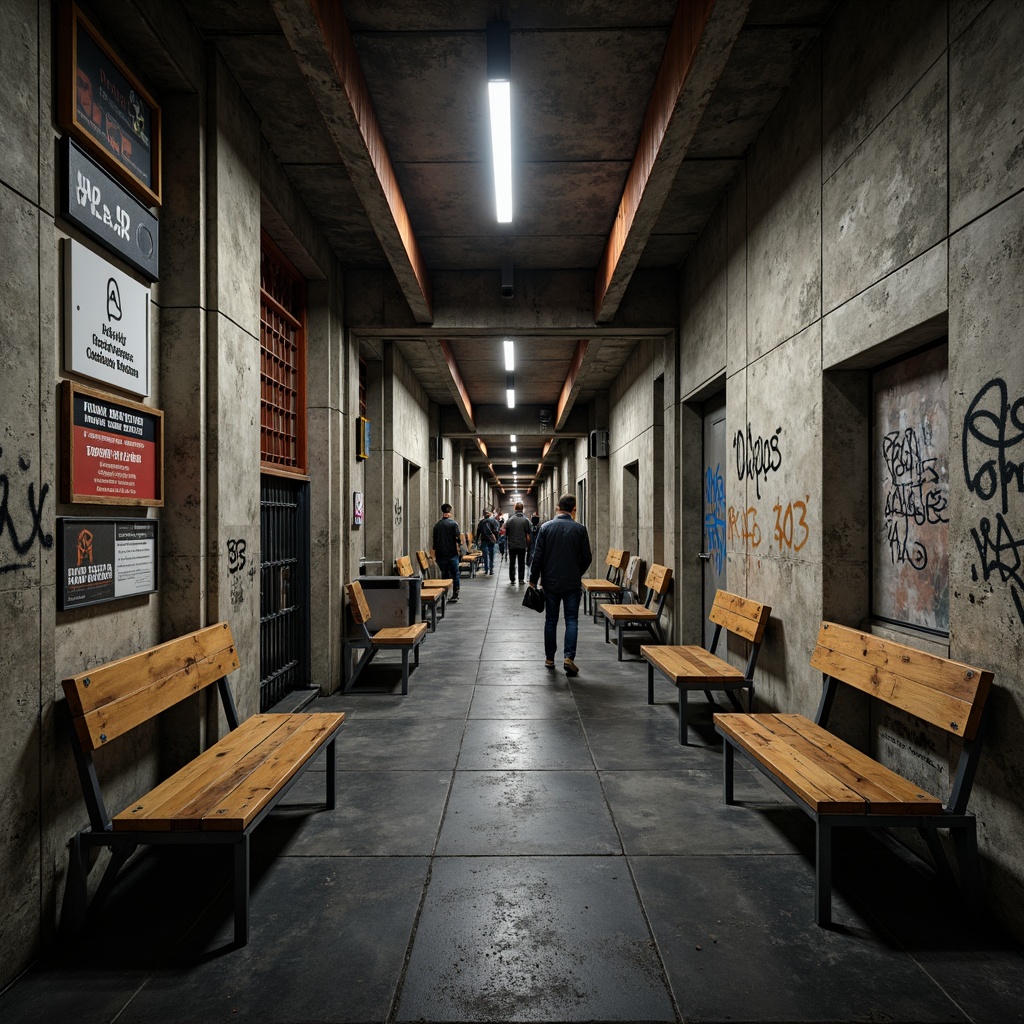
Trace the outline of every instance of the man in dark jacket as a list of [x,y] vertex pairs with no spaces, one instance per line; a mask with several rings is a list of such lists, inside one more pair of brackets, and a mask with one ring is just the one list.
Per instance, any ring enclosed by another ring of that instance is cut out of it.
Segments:
[[564,657],[563,667],[567,675],[575,676],[579,671],[575,663],[582,575],[591,565],[592,552],[586,527],[575,521],[576,498],[567,493],[559,499],[557,517],[541,525],[534,550],[529,585],[534,588],[540,580],[546,603],[544,633],[546,667],[554,669],[557,644],[556,628],[561,605],[565,618]]
[[516,502],[514,514],[508,518],[505,525],[507,546],[509,555],[510,584],[516,584],[518,567],[518,583],[524,582],[526,577],[525,559],[530,540],[530,522],[523,513],[523,502]]
[[476,535],[483,557],[483,572],[487,575],[493,575],[495,545],[498,539],[499,531],[499,526],[489,510],[484,510],[483,517],[477,525]]
[[441,572],[444,576],[453,580],[453,590],[450,602],[458,601],[460,588],[459,555],[460,528],[457,522],[451,518],[452,506],[447,503],[441,505],[442,518],[433,526],[432,543],[434,557]]

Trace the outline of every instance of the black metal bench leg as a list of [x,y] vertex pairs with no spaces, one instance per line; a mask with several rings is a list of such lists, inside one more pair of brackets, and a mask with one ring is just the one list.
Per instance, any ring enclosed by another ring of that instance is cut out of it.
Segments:
[[236,947],[247,945],[249,938],[249,900],[250,878],[250,860],[249,835],[244,835],[234,847],[234,908],[235,922],[234,935]]
[[647,701],[649,705],[654,705],[654,668],[653,663],[648,662],[648,694]]
[[59,930],[62,935],[73,936],[80,934],[85,927],[87,899],[87,873],[82,841],[80,833],[76,833],[72,838],[70,846],[69,866],[64,898],[61,909]]
[[823,817],[819,815],[816,824],[816,856],[814,914],[816,923],[823,928],[829,926],[832,920],[831,915],[831,824]]
[[942,846],[936,831],[932,828],[922,827],[918,831],[928,848],[936,868],[944,883],[952,888],[956,887],[956,880]]
[[688,745],[687,729],[688,695],[687,689],[682,686],[678,686],[679,704],[679,741],[680,745]]
[[725,804],[730,805],[734,804],[734,750],[732,745],[727,738],[723,740],[723,775],[724,797]]
[[326,805],[328,810],[334,810],[336,806],[336,791],[337,787],[336,770],[336,739],[332,739],[327,745],[326,756]]
[[726,693],[731,703],[736,711],[742,711],[742,705],[734,689],[728,689]]
[[979,858],[977,845],[976,822],[972,819],[967,827],[951,829],[951,833],[956,849],[962,895],[967,908],[977,914],[982,906],[982,895]]
[[106,900],[112,890],[120,870],[131,855],[138,848],[138,844],[133,842],[121,842],[111,846],[111,857],[92,901],[92,913],[98,912]]
[[620,623],[617,627],[617,660],[621,662],[622,660],[623,636],[623,628]]
[[409,676],[409,652],[408,648],[403,648],[402,653],[402,690],[401,692],[403,696],[408,694]]

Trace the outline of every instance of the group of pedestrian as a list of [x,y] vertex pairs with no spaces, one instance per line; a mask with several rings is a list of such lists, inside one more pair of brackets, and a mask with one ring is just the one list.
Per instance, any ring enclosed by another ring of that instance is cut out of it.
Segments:
[[[557,647],[557,625],[560,613],[564,616],[563,669],[568,676],[576,676],[580,672],[575,662],[582,577],[592,562],[592,552],[586,527],[575,520],[576,498],[570,493],[559,498],[557,516],[542,525],[536,512],[527,519],[522,501],[515,504],[513,514],[504,520],[485,509],[475,532],[483,557],[483,573],[494,576],[495,547],[505,544],[508,551],[510,586],[525,583],[527,563],[530,567],[528,586],[542,591],[545,602],[544,641],[546,667],[554,670]],[[442,517],[433,528],[434,556],[439,568],[454,581],[452,601],[459,599],[459,525],[451,518],[452,506],[446,503],[441,506]]]

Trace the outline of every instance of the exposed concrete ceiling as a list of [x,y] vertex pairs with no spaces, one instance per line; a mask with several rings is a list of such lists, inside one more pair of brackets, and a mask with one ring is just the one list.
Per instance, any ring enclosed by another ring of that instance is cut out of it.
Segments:
[[[613,382],[640,339],[671,333],[676,317],[660,312],[649,321],[637,320],[637,289],[654,287],[642,275],[679,267],[817,36],[836,0],[704,0],[705,26],[715,25],[718,60],[704,65],[696,85],[679,76],[681,110],[671,116],[692,122],[668,154],[657,152],[652,181],[662,160],[672,169],[646,197],[645,222],[629,241],[636,251],[619,269],[619,286],[635,310],[595,324],[593,298],[581,314],[576,291],[564,298],[574,311],[558,315],[559,288],[537,286],[543,275],[582,271],[591,283],[609,242],[642,134],[677,9],[676,0],[577,0],[557,4],[542,0],[344,0],[340,5],[379,133],[367,148],[383,143],[425,273],[418,281],[414,258],[398,253],[387,182],[367,180],[370,162],[352,151],[353,128],[361,127],[338,82],[327,81],[333,29],[325,25],[335,0],[182,0],[201,35],[214,43],[260,117],[267,142],[344,266],[355,269],[380,268],[394,274],[413,314],[402,331],[356,329],[369,340],[392,339],[431,399],[445,409],[445,434],[483,440],[498,480],[511,473],[508,434],[533,424],[532,440],[518,463],[536,468],[547,438],[585,433],[585,422],[574,413]],[[486,23],[497,17],[511,22],[516,217],[510,226],[494,219],[486,99]],[[476,288],[491,288],[492,311],[472,324],[452,283],[460,273]],[[508,336],[517,341],[516,391],[518,410],[504,409],[505,380],[501,341]],[[501,260],[513,261],[516,298],[500,298]],[[459,397],[451,366],[461,377],[471,410]],[[541,426],[538,409],[553,415]]]

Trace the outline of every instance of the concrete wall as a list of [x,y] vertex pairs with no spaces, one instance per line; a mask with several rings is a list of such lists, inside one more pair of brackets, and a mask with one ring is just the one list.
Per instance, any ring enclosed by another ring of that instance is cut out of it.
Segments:
[[[260,509],[259,396],[259,263],[261,227],[265,227],[310,281],[308,335],[311,366],[309,406],[313,629],[330,640],[313,646],[313,680],[329,691],[340,678],[340,584],[352,564],[349,493],[362,485],[362,472],[354,467],[350,410],[355,400],[355,356],[342,328],[343,294],[341,270],[261,138],[260,125],[219,58],[200,43],[176,6],[151,5],[152,24],[124,54],[153,90],[164,111],[164,201],[161,210],[161,278],[151,289],[151,406],[165,410],[164,508],[122,510],[61,503],[58,387],[64,378],[62,298],[63,240],[72,236],[116,264],[119,260],[56,216],[58,188],[50,5],[18,0],[0,42],[0,54],[19,86],[0,97],[0,250],[7,291],[0,369],[5,383],[0,414],[0,643],[6,653],[0,765],[0,906],[0,987],[14,979],[52,934],[60,911],[70,836],[87,821],[63,717],[60,678],[222,618],[230,621],[243,666],[231,679],[241,715],[258,710]],[[146,515],[161,522],[159,592],[70,612],[56,612],[57,515]],[[223,728],[217,700],[199,696],[171,712],[160,724],[138,728],[104,754],[102,770],[109,806],[116,810],[192,755]],[[229,574],[229,543],[242,540],[256,574]]]
[[[1024,395],[1022,347],[1024,272],[1024,160],[1020,144],[1024,89],[1016,64],[1024,39],[1024,7],[1012,4],[850,2],[840,6],[765,129],[680,273],[679,413],[680,545],[685,548],[700,520],[700,403],[725,381],[730,468],[725,482],[730,513],[728,586],[773,605],[773,616],[758,670],[758,694],[763,706],[814,714],[821,681],[807,664],[821,618],[872,628],[868,590],[869,384],[872,369],[949,331],[949,468],[950,636],[947,644],[903,630],[899,639],[995,670],[994,722],[972,797],[993,905],[1018,934],[1024,934],[1024,813],[1017,798],[1024,775],[1024,584],[1012,553],[1024,532],[1024,502],[1019,472],[1012,468],[999,486],[986,487],[985,464],[1020,466],[1022,451],[1008,409]],[[905,725],[853,702],[839,720],[853,740],[872,744],[878,757],[938,788],[948,785],[950,758],[941,738],[909,736]],[[626,450],[616,461],[629,460],[639,366],[614,399],[613,421],[626,429]],[[777,438],[779,456],[765,472],[739,471],[748,438]],[[992,417],[993,442],[972,439],[970,409],[976,398]],[[678,579],[685,594],[699,590],[699,570],[683,559]],[[699,622],[691,611],[681,618],[684,638],[693,640]]]

